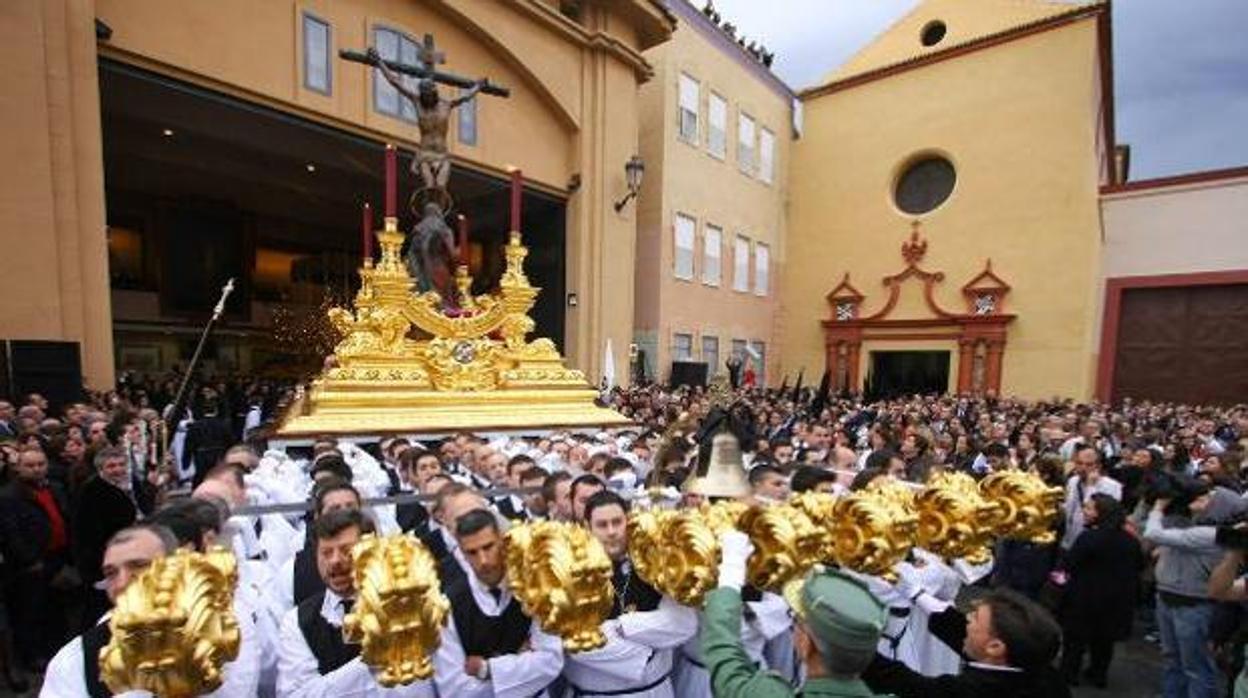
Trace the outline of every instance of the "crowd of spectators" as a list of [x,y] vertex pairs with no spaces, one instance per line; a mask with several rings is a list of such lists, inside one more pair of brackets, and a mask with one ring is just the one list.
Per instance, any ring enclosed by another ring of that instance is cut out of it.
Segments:
[[[697,434],[715,398],[705,389],[650,385],[610,390],[602,399],[634,420],[636,427],[607,433],[553,433],[531,438],[490,439],[467,432],[438,442],[389,437],[361,449],[321,438],[308,453],[274,459],[265,442],[286,390],[278,384],[235,377],[199,381],[178,420],[171,412],[179,379],[173,375],[148,380],[127,376],[115,390],[54,406],[37,393],[0,401],[0,548],[4,603],[0,607],[0,679],[15,689],[44,669],[52,655],[75,631],[92,626],[109,607],[103,561],[106,544],[115,532],[157,515],[193,491],[233,509],[250,504],[311,500],[312,518],[370,497],[419,492],[432,499],[389,506],[378,528],[415,532],[435,551],[449,525],[485,498],[508,519],[581,519],[587,501],[601,489],[677,497],[697,460]],[[1207,407],[1128,400],[1114,405],[1063,400],[1032,401],[984,396],[911,396],[872,400],[811,389],[747,388],[730,393],[733,427],[742,441],[754,496],[759,502],[780,501],[796,490],[846,491],[885,476],[921,484],[943,471],[960,471],[979,477],[1006,468],[1028,469],[1066,493],[1055,545],[1001,542],[988,585],[1006,587],[1048,604],[1062,625],[1064,646],[1058,665],[1069,683],[1105,686],[1114,646],[1140,624],[1161,647],[1165,696],[1209,696],[1241,667],[1237,603],[1248,595],[1238,577],[1243,559],[1234,524],[1247,508],[1243,462],[1248,440],[1248,407]],[[241,528],[256,539],[235,549],[249,559],[266,556],[288,605],[317,583],[314,566],[300,557],[302,516],[251,516]],[[495,488],[516,490],[495,498]]]

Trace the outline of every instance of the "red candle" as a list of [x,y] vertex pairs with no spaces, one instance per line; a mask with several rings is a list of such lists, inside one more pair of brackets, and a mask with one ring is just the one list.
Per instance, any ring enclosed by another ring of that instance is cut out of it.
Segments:
[[511,186],[510,231],[520,231],[521,215],[522,171],[518,168],[511,170]]
[[466,216],[459,214],[457,216],[459,238],[458,239],[459,264],[465,266],[469,264],[468,247],[468,228]]
[[385,217],[395,217],[397,209],[397,149],[391,144],[387,144],[385,154]]
[[370,203],[366,202],[363,204],[362,223],[362,242],[363,256],[365,260],[371,260],[373,256],[372,246],[373,230],[373,217]]

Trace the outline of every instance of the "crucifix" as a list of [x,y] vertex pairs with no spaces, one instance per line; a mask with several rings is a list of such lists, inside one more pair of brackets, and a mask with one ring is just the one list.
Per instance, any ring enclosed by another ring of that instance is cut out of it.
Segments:
[[[426,34],[418,50],[418,64],[414,65],[383,59],[374,47],[363,53],[347,50],[338,52],[342,59],[374,66],[402,97],[411,101],[417,111],[417,124],[420,131],[420,143],[411,169],[420,177],[425,190],[445,190],[450,171],[447,137],[450,115],[453,110],[481,93],[509,98],[509,89],[491,83],[485,78],[474,80],[437,70],[437,66],[445,62],[445,54],[436,49],[432,35]],[[453,99],[443,99],[437,88],[438,83],[467,89],[468,93]],[[413,91],[404,82],[400,75],[412,76],[419,79],[417,90]]]
[[[487,78],[475,80],[439,71],[436,67],[446,61],[444,53],[436,49],[432,35],[426,34],[417,51],[417,65],[383,59],[375,48],[370,47],[365,53],[343,50],[338,53],[342,59],[375,67],[401,97],[410,100],[416,111],[420,140],[411,166],[412,172],[420,178],[423,188],[413,196],[413,208],[419,219],[408,236],[405,262],[418,292],[435,291],[447,302],[456,296],[453,284],[455,260],[463,257],[464,249],[456,250],[452,232],[444,219],[451,204],[446,188],[451,170],[447,136],[451,111],[482,93],[509,98],[509,89],[490,83]],[[437,87],[438,83],[467,89],[463,95],[449,100],[442,97]],[[411,90],[400,75],[418,78],[417,91]]]

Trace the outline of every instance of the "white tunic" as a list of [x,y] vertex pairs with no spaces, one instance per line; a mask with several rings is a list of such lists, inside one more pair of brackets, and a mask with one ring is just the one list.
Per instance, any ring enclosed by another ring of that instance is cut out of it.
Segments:
[[664,596],[655,611],[626,613],[603,623],[602,628],[608,643],[601,649],[566,655],[563,675],[569,685],[567,695],[593,697],[601,691],[611,695],[633,698],[672,698],[675,694],[669,677],[672,672],[674,651],[697,634],[698,618],[693,609],[680,605]]
[[[250,614],[236,613],[241,637],[239,653],[234,660],[226,664],[223,670],[223,685],[203,698],[232,698],[256,695],[259,675],[259,661],[254,627],[249,620]],[[78,636],[61,648],[48,664],[39,698],[83,698],[89,695],[85,677],[82,637]],[[150,698],[154,695],[149,692],[134,690],[116,694],[115,698]],[[108,622],[110,614],[105,614],[100,623]]]
[[[307,643],[299,626],[297,608],[286,613],[282,620],[278,668],[277,694],[279,698],[432,698],[436,695],[431,681],[427,680],[393,688],[384,688],[377,683],[370,668],[358,656],[327,675],[320,674],[316,657]],[[344,615],[341,597],[326,589],[320,615],[332,626],[341,627]]]
[[[529,698],[536,695],[545,695],[545,690],[559,675],[565,663],[560,639],[543,632],[535,619],[530,625],[529,650],[488,659],[489,678],[483,681],[465,673],[466,656],[453,619],[448,613],[440,645],[434,656],[435,682],[439,696],[462,698]],[[501,584],[502,592],[497,601],[470,570],[467,581],[478,609],[487,616],[496,617],[502,614],[513,599],[507,584]]]

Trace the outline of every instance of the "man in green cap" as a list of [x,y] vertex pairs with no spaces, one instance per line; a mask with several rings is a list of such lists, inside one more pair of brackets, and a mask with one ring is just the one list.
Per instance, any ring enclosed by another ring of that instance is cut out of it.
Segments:
[[745,582],[747,560],[753,548],[747,536],[739,531],[729,531],[722,536],[718,588],[708,594],[704,611],[702,646],[703,657],[710,675],[712,692],[717,698],[767,698],[799,695],[868,698],[875,695],[859,677],[875,656],[880,634],[885,626],[887,611],[862,584],[838,572],[813,572],[805,579],[790,584],[785,593],[797,616],[795,646],[806,668],[807,681],[801,691],[797,691],[778,674],[760,669],[747,656],[741,645],[740,631],[742,610],[741,589]]

